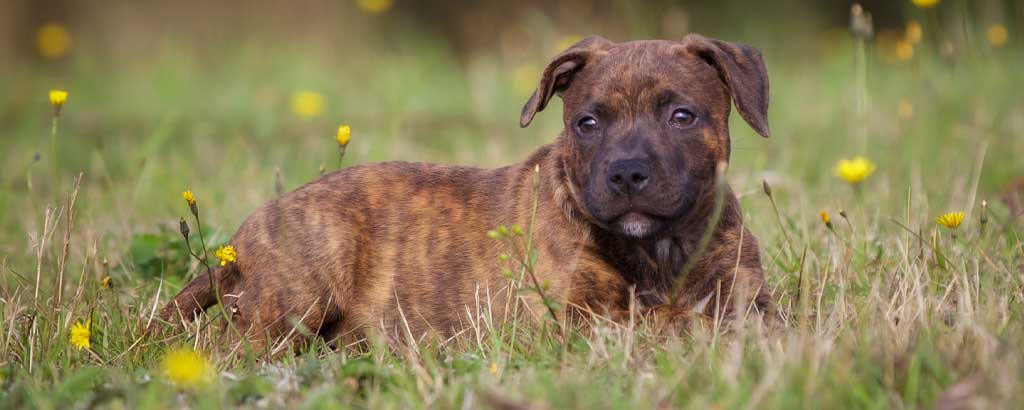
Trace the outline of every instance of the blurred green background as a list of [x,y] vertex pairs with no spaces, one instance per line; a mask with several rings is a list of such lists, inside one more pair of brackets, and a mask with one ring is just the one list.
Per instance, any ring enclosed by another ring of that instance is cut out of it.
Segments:
[[[551,408],[958,408],[955,402],[985,396],[978,408],[1009,408],[1021,397],[1021,309],[1024,247],[1017,232],[1024,202],[1024,35],[1024,1],[912,0],[868,1],[857,7],[845,1],[493,1],[417,2],[398,0],[300,1],[106,1],[0,0],[0,326],[0,407],[39,407],[209,408],[243,406],[253,397],[269,396],[251,407],[408,408],[481,407],[492,390],[551,404]],[[168,338],[153,340],[144,331],[155,308],[202,268],[188,257],[177,219],[190,213],[181,192],[191,188],[198,200],[208,249],[224,244],[244,218],[269,199],[338,167],[337,127],[347,123],[353,131],[343,166],[387,160],[431,161],[495,167],[519,161],[561,131],[561,103],[554,103],[527,129],[517,127],[520,110],[549,58],[583,36],[598,34],[615,41],[652,38],[681,39],[689,32],[750,44],[765,54],[771,82],[771,139],[760,138],[736,115],[732,115],[733,160],[727,177],[743,204],[744,222],[759,239],[766,280],[788,325],[776,336],[743,331],[718,339],[658,338],[643,331],[595,332],[565,346],[543,344],[547,331],[512,331],[512,343],[422,349],[422,360],[394,351],[314,353],[273,363],[243,362],[215,326],[216,315]],[[211,389],[187,395],[160,381],[160,358],[182,344],[209,355],[223,373]],[[856,185],[837,176],[838,161],[863,155],[878,169]],[[71,325],[93,326],[89,351],[70,346]],[[49,90],[68,90],[54,136]],[[965,212],[962,227],[943,227],[934,220],[947,212]],[[84,175],[70,222],[67,201],[79,173]],[[295,375],[303,381],[297,391],[281,387]],[[762,179],[772,185],[774,203],[762,192]],[[828,226],[819,218],[823,210],[833,216]]]
[[[875,205],[864,212],[871,217],[909,213],[908,203],[915,200],[925,222],[937,211],[973,208],[975,180],[981,195],[997,199],[1024,170],[1024,104],[1017,90],[1023,76],[1019,30],[1024,20],[1024,3],[1012,1],[942,1],[927,8],[924,1],[864,1],[862,9],[872,14],[872,35],[862,39],[850,31],[851,3],[840,1],[712,1],[416,2],[397,0],[317,1],[3,1],[0,16],[0,124],[4,160],[0,167],[0,252],[15,260],[32,256],[26,237],[40,229],[43,209],[68,194],[73,176],[84,171],[80,221],[86,243],[110,244],[103,253],[116,260],[132,234],[173,228],[183,210],[179,193],[187,187],[195,191],[214,230],[227,236],[250,211],[275,194],[276,174],[287,191],[336,166],[335,128],[349,123],[354,131],[345,164],[404,159],[496,167],[520,160],[561,131],[560,104],[554,104],[527,130],[517,127],[518,114],[548,59],[580,37],[597,33],[615,41],[650,38],[681,39],[688,31],[752,45],[765,52],[771,79],[771,139],[760,139],[734,114],[732,183],[741,196],[759,192],[761,178],[777,186],[790,219],[814,218],[820,208],[842,208],[854,194],[832,172],[837,159],[864,154],[880,165],[875,177],[861,187]],[[48,89],[69,90],[57,138],[51,142]],[[773,237],[767,216],[752,220],[762,236]],[[746,212],[768,215],[764,202]]]

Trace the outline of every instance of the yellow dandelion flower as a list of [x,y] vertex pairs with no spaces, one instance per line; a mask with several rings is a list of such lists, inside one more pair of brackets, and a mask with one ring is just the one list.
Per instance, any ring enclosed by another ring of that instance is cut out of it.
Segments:
[[196,204],[196,200],[192,191],[190,190],[185,190],[182,194],[183,199],[187,202],[187,204],[191,206]]
[[838,163],[835,170],[837,176],[852,184],[859,184],[869,177],[876,169],[876,165],[869,160],[860,156],[850,159],[841,159]]
[[35,42],[36,47],[39,54],[46,58],[55,59],[62,57],[70,50],[72,43],[71,36],[67,28],[63,24],[57,23],[47,23],[39,27],[36,33]]
[[351,136],[351,129],[349,125],[341,125],[337,131],[337,141],[340,146],[345,146],[349,143]]
[[901,61],[908,61],[912,59],[914,54],[914,49],[912,43],[906,40],[899,40],[895,45],[895,53],[897,58]]
[[957,229],[962,223],[965,218],[965,212],[951,212],[940,216],[935,219],[936,223],[950,229]]
[[932,8],[942,1],[940,0],[911,0],[911,3],[915,6],[921,8]]
[[228,263],[232,263],[236,262],[237,258],[237,254],[235,250],[230,244],[226,246],[221,246],[216,250],[215,255],[220,261],[220,266],[224,266]]
[[321,94],[311,91],[301,91],[293,95],[291,106],[293,112],[298,116],[308,118],[320,115],[324,111],[325,99]]
[[62,106],[67,100],[68,96],[68,92],[64,90],[54,89],[49,92],[49,98],[51,105],[55,106]]
[[829,214],[826,210],[822,210],[820,214],[821,219],[826,225],[830,225],[831,223],[831,218]]
[[994,24],[989,26],[986,32],[986,37],[989,43],[994,47],[1002,47],[1008,42],[1009,34],[1005,26],[1001,24]]
[[904,98],[899,101],[897,105],[897,112],[898,116],[902,119],[907,120],[913,117],[913,104],[909,100]]
[[374,14],[378,14],[386,12],[392,8],[393,4],[393,0],[357,0],[357,6],[362,10],[366,12]]
[[172,351],[165,356],[161,365],[163,372],[167,379],[180,388],[193,388],[198,387],[209,381],[212,377],[213,373],[213,367],[203,355],[191,349],[185,348],[181,348]]
[[906,24],[905,31],[905,39],[912,44],[915,44],[921,41],[923,34],[923,29],[921,24],[915,21],[911,21]]
[[498,364],[495,362],[491,362],[489,366],[489,370],[490,374],[497,374],[497,373],[499,369]]
[[80,350],[84,348],[87,349],[91,347],[90,341],[91,333],[91,320],[87,320],[84,325],[80,322],[76,322],[71,329],[70,341],[72,345]]
[[101,288],[105,289],[109,287],[111,282],[111,277],[109,276],[105,276],[102,280],[100,284]]

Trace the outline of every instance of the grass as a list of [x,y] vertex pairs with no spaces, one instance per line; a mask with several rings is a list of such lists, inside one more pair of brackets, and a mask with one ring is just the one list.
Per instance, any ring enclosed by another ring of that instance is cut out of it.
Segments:
[[[169,46],[157,47],[145,60],[104,60],[83,51],[66,66],[40,62],[6,69],[0,101],[5,160],[0,166],[0,298],[0,407],[26,408],[105,407],[118,408],[217,407],[520,408],[530,406],[553,408],[880,408],[970,404],[983,408],[1007,408],[1022,398],[1024,253],[1019,220],[999,200],[1001,186],[1024,174],[1024,106],[1014,85],[1024,81],[1021,50],[985,46],[949,59],[923,44],[910,62],[885,62],[881,50],[869,46],[865,89],[859,89],[853,40],[831,36],[825,50],[794,52],[748,40],[765,49],[772,78],[772,139],[762,140],[733,115],[733,159],[727,176],[742,200],[747,225],[760,239],[767,279],[785,319],[781,329],[767,332],[751,322],[695,334],[692,338],[663,338],[641,327],[598,325],[592,332],[567,334],[563,339],[534,325],[496,325],[482,317],[465,337],[401,347],[374,340],[364,349],[332,351],[316,344],[297,356],[260,364],[233,350],[217,312],[185,331],[144,337],[153,310],[204,267],[190,259],[176,224],[189,213],[179,194],[190,187],[199,199],[209,251],[223,243],[246,215],[275,194],[275,180],[291,190],[337,164],[334,131],[341,122],[353,125],[345,165],[395,159],[465,163],[493,167],[517,161],[559,132],[558,103],[526,130],[516,128],[517,114],[530,89],[517,86],[516,69],[542,66],[548,50],[537,50],[536,60],[516,63],[486,56],[466,66],[436,41],[404,39],[391,49],[325,57],[291,47],[243,46],[217,56]],[[217,370],[213,381],[198,389],[176,389],[160,371],[165,354],[183,345],[201,351]],[[861,154],[878,163],[878,171],[855,189],[833,175],[835,162]],[[315,118],[298,118],[288,110],[290,95],[305,88],[325,95],[325,111]],[[54,151],[50,151],[47,91],[55,86],[70,89]],[[91,350],[77,350],[69,344],[72,324],[91,318]],[[950,211],[965,211],[968,219],[954,232],[938,226],[933,218]],[[822,209],[832,214],[833,232],[818,219]],[[989,223],[981,227],[981,200],[988,201]],[[900,99],[912,103],[913,115],[898,114]],[[774,205],[762,191],[762,178],[772,186]],[[858,112],[858,97],[866,92],[865,112]]]

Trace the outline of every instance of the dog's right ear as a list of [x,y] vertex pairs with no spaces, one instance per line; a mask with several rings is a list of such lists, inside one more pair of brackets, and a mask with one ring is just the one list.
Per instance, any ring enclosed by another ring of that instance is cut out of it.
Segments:
[[574,74],[580,70],[595,54],[603,51],[612,45],[610,41],[599,36],[593,36],[582,40],[573,45],[554,58],[543,71],[539,85],[523,108],[520,119],[520,126],[525,128],[531,123],[536,113],[544,109],[553,95],[564,91],[570,83]]

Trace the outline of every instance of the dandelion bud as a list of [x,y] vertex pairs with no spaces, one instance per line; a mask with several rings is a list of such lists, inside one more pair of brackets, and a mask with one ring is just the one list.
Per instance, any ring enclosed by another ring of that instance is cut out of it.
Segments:
[[498,228],[498,233],[503,236],[508,236],[509,232],[508,228],[507,227],[503,225],[499,225]]
[[540,184],[540,171],[539,164],[538,164],[534,166],[533,175],[533,188],[535,191],[539,188]]
[[763,189],[766,195],[770,198],[772,198],[772,191],[770,186],[766,180],[762,178],[762,181]]
[[325,174],[326,170],[326,165],[325,163],[321,163],[318,171],[320,176],[322,176]]
[[509,255],[506,253],[501,253],[498,255],[498,259],[503,262],[507,261],[509,259]]
[[523,235],[523,231],[521,226],[517,225],[512,225],[511,229],[512,229],[513,234],[519,236]]
[[957,50],[954,44],[950,41],[945,41],[942,45],[940,49],[942,55],[948,58],[953,57]]
[[495,240],[499,239],[500,235],[497,231],[493,230],[491,230],[487,232],[488,239],[489,238]]
[[840,216],[844,218],[844,219],[848,219],[847,213],[846,213],[844,209],[843,211],[842,208],[839,212]]
[[180,232],[185,239],[187,240],[189,237],[190,233],[190,229],[187,223],[184,219],[185,218],[180,218],[179,222],[179,226]]
[[921,41],[923,32],[923,29],[920,23],[916,21],[911,21],[906,24],[905,29],[905,39],[912,43],[917,43]]
[[855,3],[851,6],[850,19],[850,28],[852,33],[857,37],[865,39],[873,36],[873,21],[871,14],[865,11],[860,4]]
[[983,200],[981,205],[981,209],[980,222],[982,226],[986,225],[988,222],[988,212],[987,201]]

